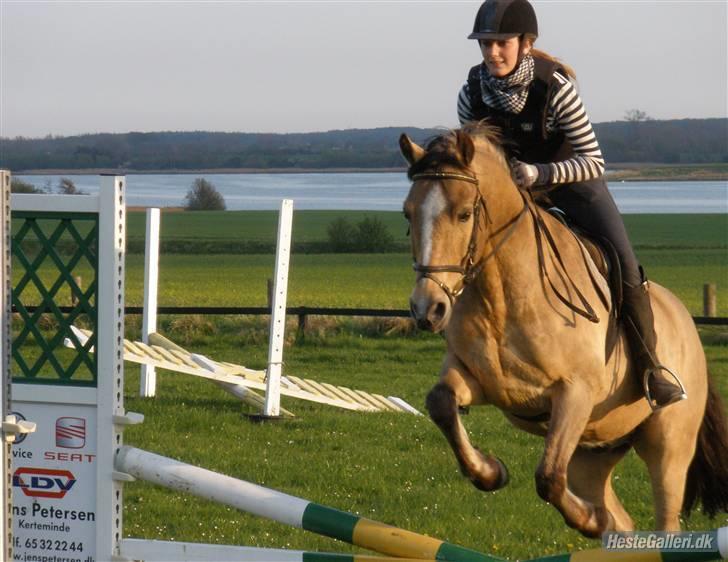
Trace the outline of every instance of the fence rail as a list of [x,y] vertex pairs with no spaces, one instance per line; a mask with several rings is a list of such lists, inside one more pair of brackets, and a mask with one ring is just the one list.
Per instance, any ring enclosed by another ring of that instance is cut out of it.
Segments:
[[[410,317],[410,311],[402,309],[353,308],[316,307],[287,307],[286,314],[290,316],[299,316],[299,327],[305,327],[307,316],[347,316],[370,317],[399,317],[406,318]],[[181,306],[171,307],[159,306],[156,312],[161,315],[189,315],[193,314],[206,315],[269,315],[271,311],[270,307],[189,307]],[[728,325],[728,317],[693,316],[694,322],[699,325]],[[143,315],[143,307],[137,306],[127,306],[124,311],[128,315]],[[60,306],[60,311],[66,313],[71,312],[75,308],[70,306]],[[27,310],[34,313],[38,306],[28,306]]]

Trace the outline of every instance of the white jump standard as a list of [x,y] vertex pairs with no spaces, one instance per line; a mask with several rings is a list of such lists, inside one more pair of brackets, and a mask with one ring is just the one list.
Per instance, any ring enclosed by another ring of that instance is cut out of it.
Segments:
[[[134,342],[125,339],[124,360],[141,363],[140,397],[153,397],[156,393],[156,368],[207,378],[260,412],[260,418],[292,417],[294,415],[280,406],[281,395],[355,411],[376,412],[400,412],[422,415],[415,408],[400,398],[393,396],[385,397],[381,395],[282,374],[288,277],[292,234],[293,201],[283,199],[279,212],[273,289],[271,308],[267,369],[263,371],[255,370],[239,365],[217,361],[185,350],[157,332],[157,313],[159,273],[160,220],[159,209],[147,209],[146,224],[144,305],[143,314],[142,340]],[[265,391],[263,397],[255,391]]]

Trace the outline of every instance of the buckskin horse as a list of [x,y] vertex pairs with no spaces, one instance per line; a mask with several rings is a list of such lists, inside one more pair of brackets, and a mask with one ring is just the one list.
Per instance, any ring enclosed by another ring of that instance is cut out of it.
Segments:
[[647,466],[652,484],[657,529],[680,530],[679,513],[688,513],[699,501],[709,516],[728,510],[728,423],[719,395],[708,376],[704,352],[691,316],[679,300],[665,288],[651,281],[649,292],[655,315],[659,357],[681,375],[689,399],[652,412],[632,367],[623,330],[615,318],[610,291],[584,247],[563,224],[535,204],[530,194],[516,188],[495,132],[486,126],[475,125],[438,136],[423,149],[403,134],[399,141],[412,185],[403,207],[409,222],[416,280],[409,303],[418,327],[445,334],[447,351],[438,382],[427,395],[426,406],[432,419],[446,437],[465,476],[481,491],[501,489],[508,481],[506,466],[497,458],[480,452],[471,443],[460,418],[460,408],[488,403],[500,408],[515,427],[545,437],[545,448],[534,478],[538,495],[558,509],[567,524],[589,537],[597,537],[607,530],[633,530],[634,524],[611,487],[611,476],[616,465],[632,446]]

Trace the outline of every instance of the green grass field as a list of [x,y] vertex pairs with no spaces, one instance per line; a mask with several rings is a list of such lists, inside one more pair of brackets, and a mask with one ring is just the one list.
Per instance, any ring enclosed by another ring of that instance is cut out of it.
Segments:
[[[137,368],[129,367],[127,408],[147,414],[147,422],[126,432],[126,442],[347,511],[511,559],[516,559],[597,546],[567,528],[555,510],[538,499],[532,476],[543,448],[541,439],[514,430],[494,408],[475,408],[465,421],[476,443],[502,457],[512,473],[511,485],[497,493],[480,493],[461,477],[445,440],[428,419],[392,414],[361,415],[286,399],[283,404],[300,416],[296,421],[254,425],[242,415],[244,408],[211,384],[181,375],[162,375],[158,399],[138,399]],[[422,410],[425,394],[435,382],[445,345],[439,336],[409,333],[400,322],[380,320],[361,321],[314,318],[304,339],[294,337],[292,319],[285,351],[287,373],[403,398]],[[353,548],[206,502],[143,484],[126,487],[126,533],[143,537],[331,551],[349,551]],[[719,285],[719,314],[728,316],[728,223],[725,216],[627,217],[627,224],[649,276],[677,293],[694,314],[702,314],[702,285],[708,281]],[[408,253],[377,255],[293,255],[288,305],[405,308],[414,277]],[[265,280],[272,277],[273,256],[208,256],[162,255],[160,305],[265,305]],[[262,369],[266,359],[266,331],[262,319],[165,318],[161,329],[190,349]],[[224,213],[212,233],[204,216],[192,219],[179,212],[163,216],[163,236],[208,236],[224,240],[234,236],[275,237],[275,213]],[[615,487],[641,529],[653,525],[651,494],[643,464],[631,453],[615,476]],[[721,330],[709,330],[707,351],[713,373],[728,397],[728,348]],[[340,213],[297,212],[293,237],[314,242],[325,238],[325,225]],[[142,257],[131,255],[127,265],[127,303],[141,305]],[[397,213],[377,214],[400,240],[405,240],[405,223]],[[699,529],[728,524],[726,515],[713,522],[696,513],[686,527]],[[138,331],[138,318],[129,322],[129,332]],[[363,215],[346,215],[356,221]]]
[[[245,417],[246,408],[212,384],[190,376],[161,372],[157,398],[139,399],[138,366],[126,364],[126,409],[145,414],[145,423],[126,429],[126,443],[327,505],[514,560],[597,546],[566,527],[557,512],[538,498],[532,476],[543,449],[542,440],[515,430],[495,408],[476,408],[464,419],[475,443],[502,458],[512,474],[509,487],[494,493],[480,493],[460,476],[450,448],[428,418],[394,414],[358,414],[288,399],[282,404],[299,417],[279,423],[254,424]],[[422,411],[425,395],[436,381],[445,346],[440,336],[412,332],[405,321],[313,318],[304,337],[295,335],[295,319],[290,319],[285,349],[285,373],[384,394],[401,396]],[[138,482],[125,486],[124,535],[170,540],[329,551],[354,551],[352,547],[175,492]],[[702,286],[709,281],[718,285],[719,315],[728,316],[728,218],[718,215],[665,217],[627,216],[627,223],[649,277],[673,290],[696,316],[702,313]],[[408,253],[375,255],[293,254],[288,305],[405,308],[414,277]],[[266,280],[273,276],[273,255],[200,255],[162,254],[160,306],[263,306],[266,301]],[[160,317],[160,332],[194,352],[256,368],[265,367],[267,348],[265,317]],[[163,237],[223,240],[252,235],[269,242],[275,239],[275,213],[170,213],[163,216]],[[644,466],[630,453],[618,470],[614,485],[640,529],[653,525],[651,494]],[[728,336],[725,329],[704,329],[703,334],[711,371],[724,397],[728,398]],[[326,220],[339,214],[296,212],[294,238],[314,241],[325,239]],[[127,257],[126,304],[142,305],[143,257],[135,253]],[[696,512],[685,527],[702,529],[728,525],[726,514],[713,521]],[[382,215],[393,234],[404,239],[404,222],[396,212]],[[143,214],[129,214],[129,237],[143,238]],[[127,338],[139,337],[140,316],[129,316],[126,322]]]
[[[138,399],[138,368],[127,367],[127,409],[145,413],[146,423],[128,429],[124,437],[127,443],[350,512],[515,560],[599,545],[567,528],[555,510],[537,498],[533,475],[543,448],[541,439],[515,430],[494,407],[474,408],[464,420],[476,445],[501,456],[511,472],[511,483],[498,493],[480,493],[460,475],[450,449],[429,419],[397,414],[357,414],[284,398],[283,405],[298,415],[296,420],[256,425],[242,415],[245,408],[213,385],[189,376],[161,373],[157,399]],[[423,411],[424,396],[435,382],[445,343],[434,335],[385,335],[391,324],[340,327],[335,331],[322,320],[314,325],[302,341],[290,336],[285,350],[286,372],[323,381],[402,397]],[[334,551],[356,551],[349,546],[151,485],[136,483],[125,487],[125,534],[153,538]],[[204,321],[176,323],[169,317],[164,320],[165,333],[188,348],[214,357],[261,368],[266,360],[265,327],[251,319],[246,326],[229,317],[217,329]],[[640,529],[653,526],[651,495],[644,466],[632,452],[618,468],[614,485]],[[728,345],[706,346],[713,374],[728,399]],[[713,521],[696,512],[685,525],[692,530],[728,525],[726,514]]]

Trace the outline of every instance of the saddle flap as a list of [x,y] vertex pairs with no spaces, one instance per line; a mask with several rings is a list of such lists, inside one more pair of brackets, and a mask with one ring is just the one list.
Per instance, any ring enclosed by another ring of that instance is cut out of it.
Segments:
[[595,236],[569,222],[567,217],[558,207],[552,207],[547,209],[550,214],[556,218],[565,226],[572,231],[578,240],[582,243],[603,279],[608,283],[612,302],[611,310],[616,316],[621,307],[622,301],[622,274],[619,259],[616,250],[609,240],[603,237]]

